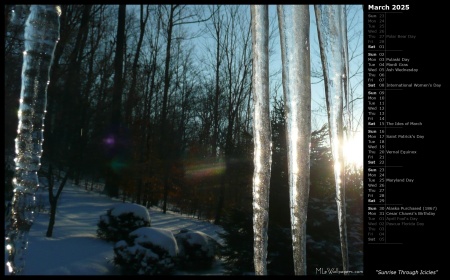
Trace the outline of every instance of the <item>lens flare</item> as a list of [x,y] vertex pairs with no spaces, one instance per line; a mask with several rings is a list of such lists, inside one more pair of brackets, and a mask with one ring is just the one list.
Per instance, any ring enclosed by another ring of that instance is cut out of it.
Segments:
[[204,163],[194,164],[186,168],[186,176],[194,178],[206,177],[215,176],[222,174],[225,170],[225,163],[221,162],[217,163]]
[[346,165],[349,165],[357,167],[362,167],[363,165],[363,158],[364,154],[363,143],[363,137],[362,133],[358,133],[352,137],[348,139],[344,142],[344,154]]

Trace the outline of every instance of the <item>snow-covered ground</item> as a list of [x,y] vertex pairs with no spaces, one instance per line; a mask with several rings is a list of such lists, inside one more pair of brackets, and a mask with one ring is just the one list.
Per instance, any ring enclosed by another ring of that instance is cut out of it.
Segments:
[[[65,187],[58,202],[57,214],[52,238],[45,237],[49,219],[49,213],[44,211],[39,212],[30,231],[28,248],[25,257],[25,267],[22,275],[120,275],[119,268],[113,265],[114,253],[113,249],[114,243],[101,240],[96,236],[97,224],[101,215],[105,214],[107,210],[122,202],[118,200],[114,200],[104,195],[84,190],[84,188],[72,185],[68,183]],[[220,238],[217,232],[221,231],[221,228],[211,223],[180,215],[169,211],[165,214],[158,208],[150,208],[151,226],[157,228],[169,230],[173,233],[178,233],[180,229],[185,228],[192,230],[200,231],[209,235],[220,242]],[[223,271],[219,259],[210,270],[198,271],[177,271],[173,274],[180,275],[222,275]],[[46,202],[48,198],[48,191],[37,192],[37,199]],[[5,272],[8,270],[5,264]]]
[[[38,204],[43,204],[42,210],[38,212],[35,221],[30,231],[28,248],[25,257],[25,268],[21,275],[121,275],[120,268],[113,265],[114,251],[114,242],[108,242],[97,237],[97,224],[106,211],[121,203],[121,200],[112,199],[95,191],[87,191],[84,187],[74,186],[68,182],[59,198],[55,225],[53,231],[53,237],[49,238],[45,237],[49,219],[48,193],[47,189],[43,189],[36,194]],[[341,259],[336,219],[336,205],[333,199],[327,200],[310,198],[310,204],[309,215],[315,217],[315,221],[311,221],[308,227],[308,242],[309,266],[312,274],[317,267],[339,267]],[[152,228],[164,229],[176,234],[182,229],[187,229],[204,233],[223,244],[218,232],[222,232],[222,228],[211,223],[169,211],[165,215],[160,208],[149,208]],[[348,223],[349,255],[352,270],[363,271],[362,232],[362,217],[349,215]],[[209,270],[186,271],[178,270],[172,274],[179,275],[223,275],[225,271],[219,258]],[[4,273],[8,274],[6,264]]]

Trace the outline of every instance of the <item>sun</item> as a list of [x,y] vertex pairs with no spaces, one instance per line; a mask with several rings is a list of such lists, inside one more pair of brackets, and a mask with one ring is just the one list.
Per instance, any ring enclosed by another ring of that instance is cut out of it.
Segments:
[[363,135],[361,132],[357,132],[357,133],[352,136],[354,137],[349,138],[344,141],[344,156],[346,164],[347,165],[352,165],[358,168],[363,166],[364,154]]

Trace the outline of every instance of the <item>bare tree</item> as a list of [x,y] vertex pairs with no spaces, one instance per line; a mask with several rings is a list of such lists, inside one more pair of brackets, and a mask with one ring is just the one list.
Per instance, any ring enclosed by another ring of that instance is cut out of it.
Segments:
[[71,170],[67,171],[65,175],[59,186],[56,194],[53,193],[55,180],[54,179],[52,164],[50,164],[48,168],[48,173],[47,173],[49,197],[50,207],[50,215],[49,222],[46,234],[46,237],[52,237],[53,233],[53,230],[56,218],[56,212],[58,200],[66,183],[69,176],[71,172]]
[[237,127],[238,116],[246,98],[250,98],[251,86],[251,31],[250,22],[245,15],[249,13],[242,13],[242,9],[246,9],[248,7],[234,6],[226,6],[227,13],[225,21],[224,31],[225,35],[224,40],[224,49],[225,55],[223,69],[225,113],[224,135],[223,146],[223,154],[225,158],[226,166],[226,170],[222,176],[219,188],[218,201],[215,220],[216,225],[220,223],[225,197],[225,187],[230,176],[229,172],[231,160],[234,152],[234,137],[238,131]]
[[128,124],[131,124],[131,121],[133,113],[133,108],[135,108],[137,103],[136,100],[136,86],[138,74],[139,60],[141,54],[141,50],[144,38],[145,32],[146,27],[150,12],[149,11],[149,5],[146,6],[144,11],[144,5],[141,4],[139,10],[140,14],[139,21],[139,36],[137,45],[132,66],[131,71],[132,72],[131,83],[129,93],[127,99],[127,104],[125,114],[125,119]]
[[[117,33],[117,42],[114,63],[114,86],[111,117],[112,135],[116,138],[112,141],[118,141],[122,135],[119,126],[121,119],[121,111],[122,95],[123,83],[122,79],[123,71],[123,60],[125,33],[126,4],[124,4],[119,5]],[[105,189],[108,195],[112,197],[117,197],[119,194],[118,175],[109,164],[105,185]]]
[[170,69],[172,45],[174,27],[181,25],[203,22],[208,20],[208,18],[204,19],[200,17],[198,11],[193,11],[185,5],[172,4],[168,6],[163,6],[165,20],[161,21],[165,28],[166,36],[166,53],[164,73],[164,84],[162,105],[161,112],[161,120],[160,124],[161,128],[160,151],[160,156],[163,162],[163,183],[164,187],[163,200],[163,212],[166,213],[167,207],[167,202],[169,190],[169,175],[171,152],[168,146],[168,129],[167,125],[169,88],[171,81]]

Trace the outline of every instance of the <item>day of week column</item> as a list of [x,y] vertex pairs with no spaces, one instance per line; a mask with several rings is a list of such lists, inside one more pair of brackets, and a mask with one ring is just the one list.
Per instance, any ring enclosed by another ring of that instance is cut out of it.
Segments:
[[380,52],[378,48],[379,34],[380,29],[379,14],[375,13],[369,13],[367,20],[367,52],[366,56],[367,66],[367,76],[366,81],[368,90],[366,96],[367,120],[367,131],[366,135],[367,153],[366,163],[367,169],[365,170],[367,178],[365,188],[365,197],[367,204],[367,242],[376,243],[384,242],[384,206],[380,212],[380,203],[379,199],[380,189],[380,180],[385,180],[380,175],[380,153],[379,148],[381,139],[384,139],[384,135],[380,135],[380,110],[378,102],[379,98],[379,83],[380,73],[384,73],[384,68],[379,65]]

